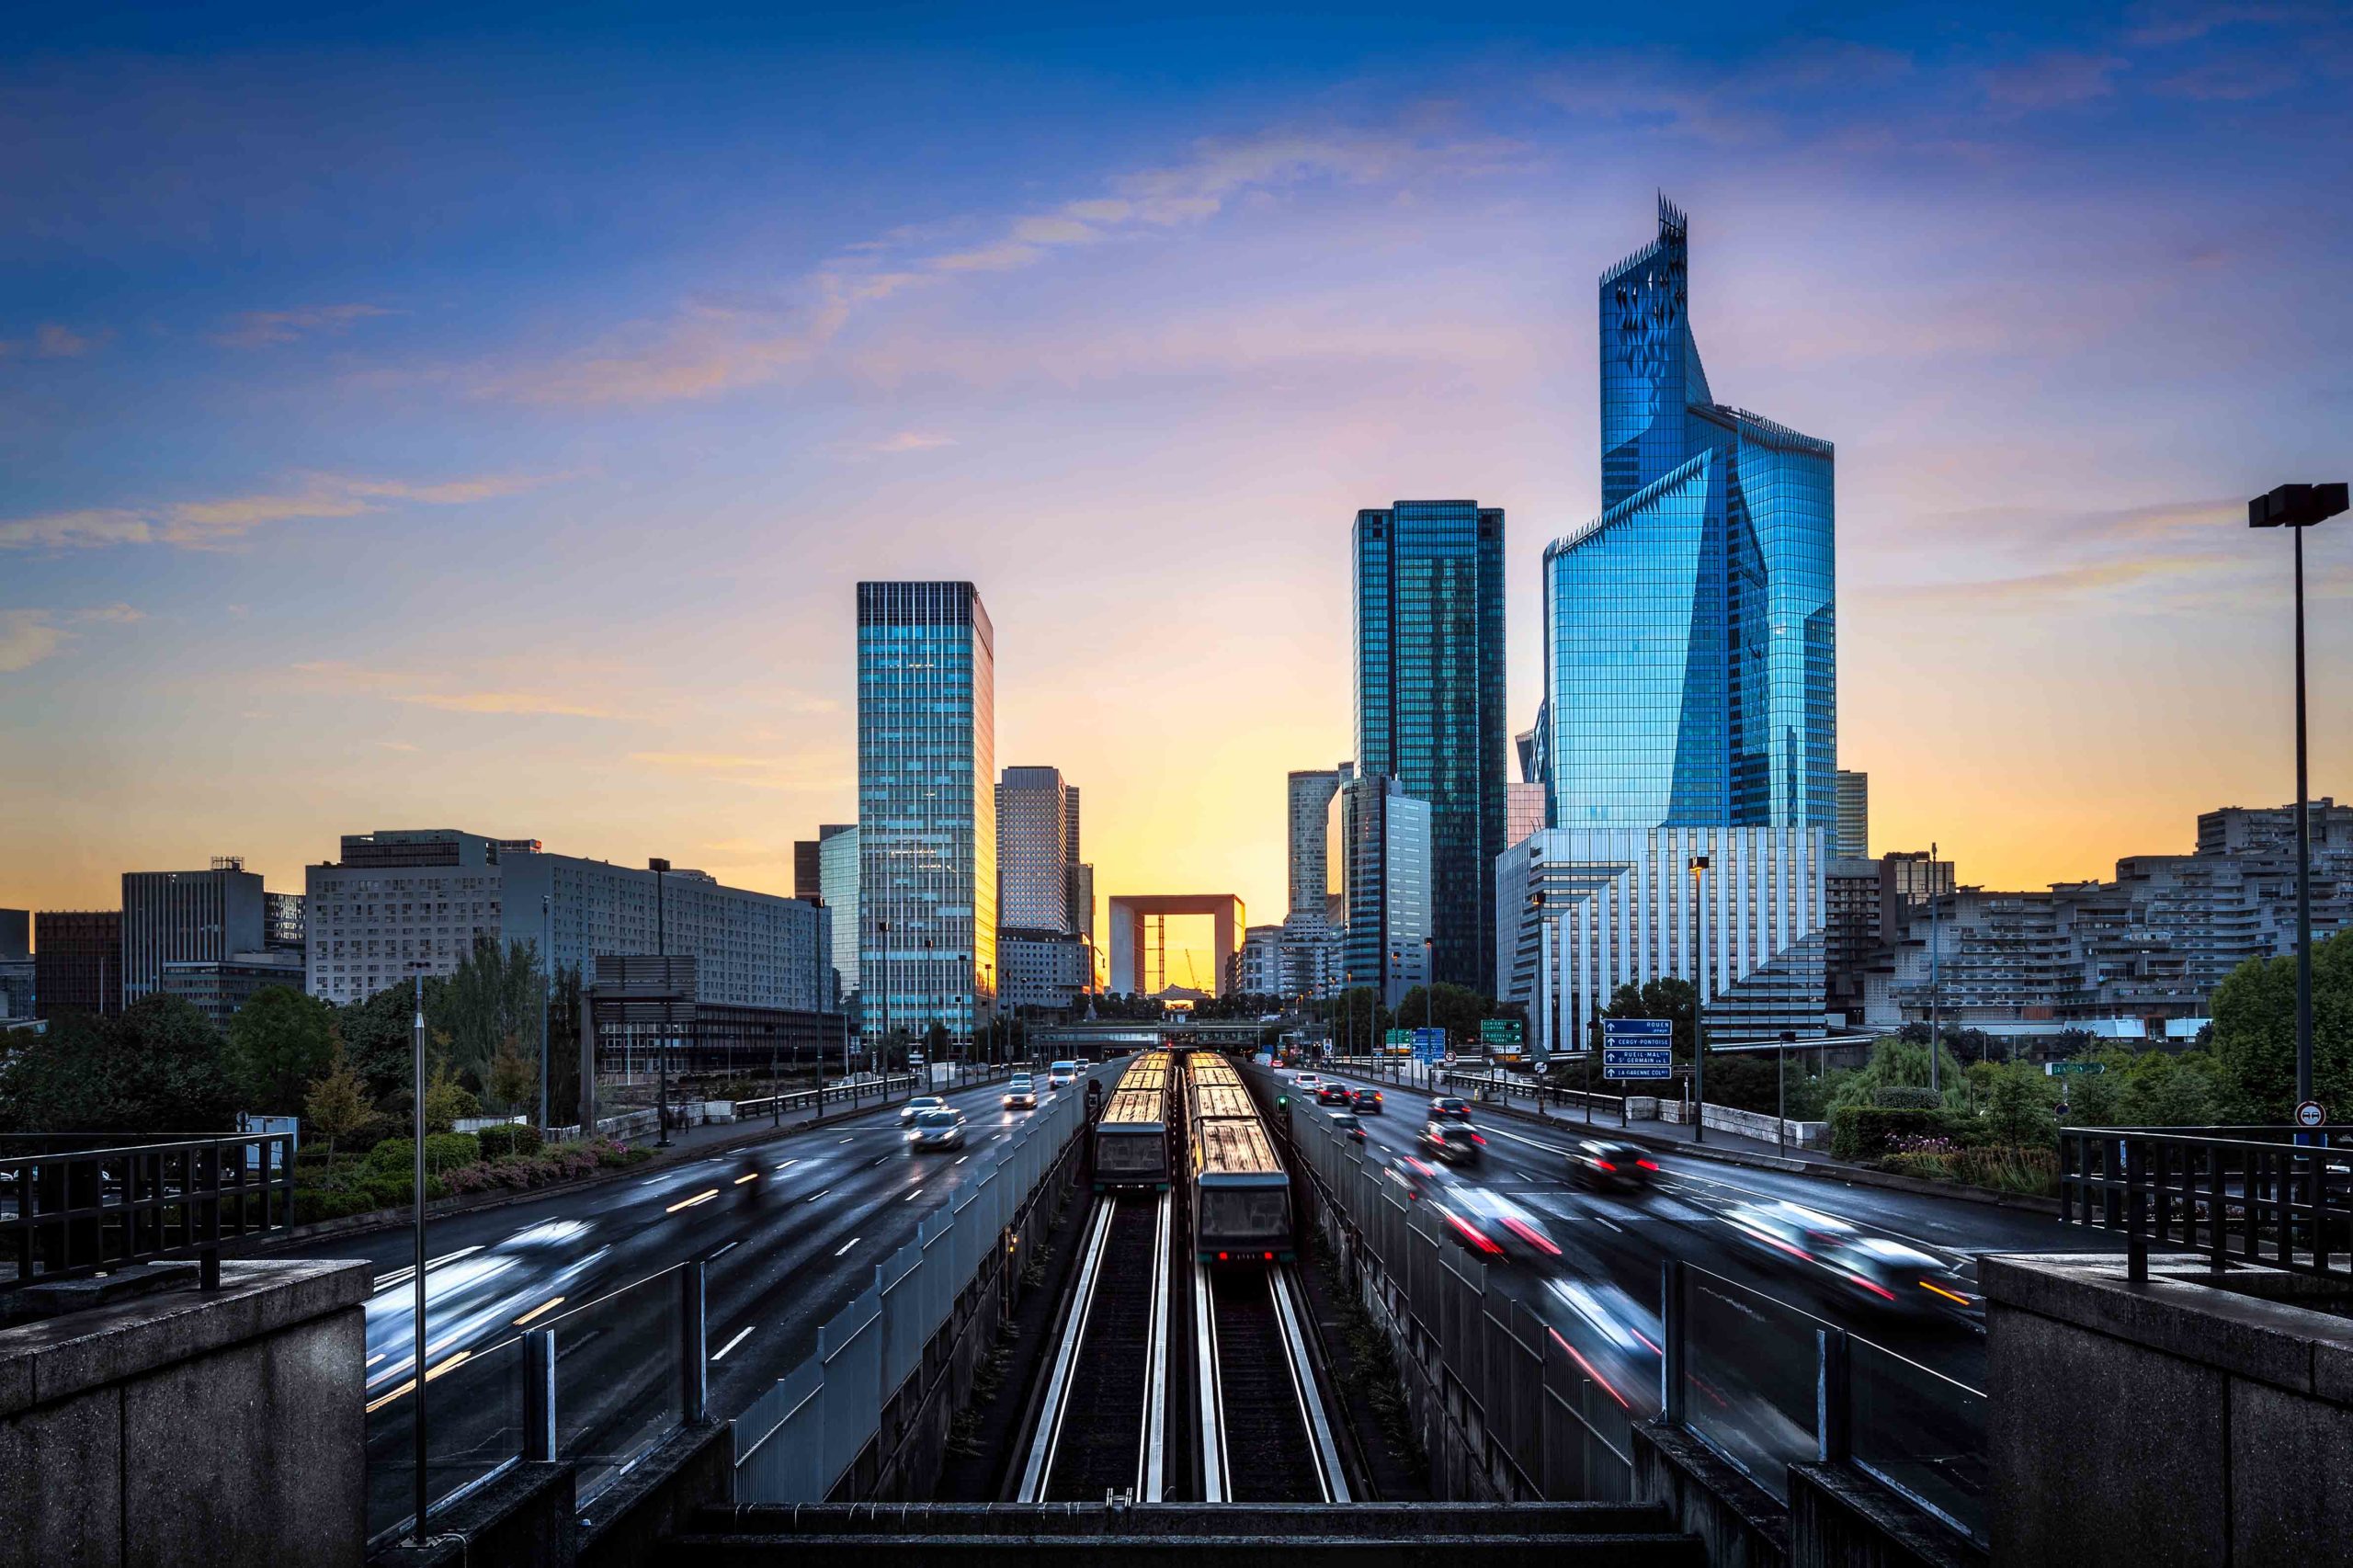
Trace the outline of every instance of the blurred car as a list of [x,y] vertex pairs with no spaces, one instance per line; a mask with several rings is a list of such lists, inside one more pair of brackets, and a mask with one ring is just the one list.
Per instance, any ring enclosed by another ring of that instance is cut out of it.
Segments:
[[935,1095],[922,1095],[912,1097],[901,1107],[898,1119],[903,1126],[909,1124],[926,1110],[949,1108],[945,1097]]
[[1352,1111],[1335,1111],[1328,1114],[1328,1119],[1333,1128],[1356,1142],[1363,1145],[1367,1141],[1367,1135],[1359,1119]]
[[1541,1219],[1529,1209],[1499,1192],[1461,1181],[1442,1181],[1425,1198],[1432,1212],[1438,1214],[1460,1243],[1486,1256],[1537,1261],[1558,1258],[1563,1253]]
[[1430,1120],[1454,1120],[1467,1122],[1472,1113],[1469,1102],[1460,1096],[1442,1096],[1432,1098],[1427,1115]]
[[1002,1104],[1008,1108],[1034,1108],[1038,1103],[1034,1079],[1028,1075],[1020,1075],[1009,1079]]
[[1351,1093],[1346,1085],[1336,1081],[1325,1081],[1318,1085],[1315,1091],[1315,1100],[1320,1105],[1349,1106],[1351,1102]]
[[1381,1114],[1383,1110],[1383,1097],[1381,1089],[1370,1087],[1361,1087],[1354,1090],[1351,1096],[1352,1109],[1363,1114]]
[[1750,1239],[1789,1257],[1824,1271],[1848,1294],[1870,1305],[1908,1312],[1932,1312],[1973,1306],[1955,1266],[1908,1244],[1866,1232],[1853,1222],[1784,1200],[1734,1205],[1725,1211],[1725,1220]]
[[1572,1147],[1567,1158],[1570,1176],[1581,1187],[1622,1191],[1644,1189],[1660,1168],[1645,1149],[1636,1145],[1604,1140],[1581,1140]]
[[1067,1085],[1074,1081],[1079,1073],[1079,1064],[1074,1061],[1057,1061],[1051,1064],[1048,1076],[1048,1089],[1057,1089]]
[[1315,1091],[1321,1081],[1318,1074],[1312,1072],[1301,1072],[1295,1075],[1294,1082],[1295,1086],[1304,1093],[1312,1093]]
[[1434,1119],[1426,1122],[1417,1138],[1417,1146],[1433,1158],[1449,1165],[1477,1165],[1483,1161],[1485,1141],[1467,1121]]
[[961,1114],[949,1108],[933,1108],[921,1111],[915,1117],[907,1137],[912,1151],[943,1150],[961,1147],[965,1141],[965,1121]]

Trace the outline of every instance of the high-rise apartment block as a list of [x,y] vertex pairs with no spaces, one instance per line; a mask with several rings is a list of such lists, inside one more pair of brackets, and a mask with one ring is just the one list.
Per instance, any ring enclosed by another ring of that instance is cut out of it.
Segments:
[[[1354,528],[1358,772],[1365,779],[1394,779],[1405,795],[1430,807],[1428,896],[1435,979],[1475,988],[1487,986],[1493,974],[1495,859],[1504,847],[1506,815],[1504,512],[1468,500],[1397,502],[1388,508],[1359,511]],[[1351,908],[1351,952],[1360,949]]]
[[[496,939],[501,928],[502,887],[498,860],[500,841],[448,829],[389,830],[342,835],[338,860],[309,866],[305,872],[306,985],[311,994],[338,1004],[358,1002],[422,971],[432,975],[452,974],[479,940]],[[535,929],[539,910],[535,902],[529,912]]]
[[863,1029],[871,1040],[898,1029],[920,1036],[937,1023],[953,1039],[968,1040],[990,1014],[998,925],[995,765],[993,630],[976,586],[968,582],[862,582],[857,587],[860,974]]
[[1603,508],[1597,519],[1551,545],[1544,562],[1544,665],[1552,822],[1558,826],[1758,825],[1834,828],[1836,733],[1833,446],[1714,399],[1688,324],[1687,222],[1683,213],[1661,199],[1655,240],[1604,274],[1599,283]]
[[1081,927],[1074,904],[1072,869],[1080,863],[1080,792],[1064,782],[1058,769],[1049,767],[1005,767],[995,791],[997,850],[998,917],[1001,927],[1073,933]]
[[37,1017],[49,1019],[74,1011],[114,1015],[122,1012],[122,918],[119,911],[37,911],[32,919]]
[[1835,772],[1835,829],[1833,849],[1837,858],[1859,860],[1869,858],[1869,802],[1868,773],[1842,768]]
[[233,953],[263,951],[267,921],[261,876],[246,871],[238,857],[220,857],[205,870],[122,873],[122,989],[126,1006],[159,990],[165,963],[219,961]]

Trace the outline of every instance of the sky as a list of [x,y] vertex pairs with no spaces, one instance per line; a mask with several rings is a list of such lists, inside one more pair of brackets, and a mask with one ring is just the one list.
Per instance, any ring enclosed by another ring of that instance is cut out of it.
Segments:
[[[1082,789],[1097,893],[1235,892],[1262,922],[1283,913],[1285,773],[1344,760],[1352,748],[1348,535],[1357,507],[1442,495],[1506,509],[1511,728],[1534,717],[1541,550],[1597,509],[1597,275],[1651,237],[1655,191],[1692,214],[1691,313],[1717,396],[1837,444],[1840,764],[1870,773],[1873,851],[1938,845],[1967,881],[2010,888],[2109,874],[2119,855],[2188,851],[2199,810],[2292,796],[2289,540],[2244,528],[2247,494],[2353,469],[2353,28],[2339,6],[2245,4],[2070,9],[1824,5],[1797,7],[846,7],[753,16],[754,7],[75,7],[0,28],[0,906],[112,907],[119,873],[237,855],[287,890],[347,831],[447,825],[622,862],[659,854],[745,886],[790,892],[791,842],[855,814],[853,585],[862,577],[971,578],[995,621],[998,763],[1055,766]],[[2310,537],[2313,790],[2353,795],[2353,522]]]

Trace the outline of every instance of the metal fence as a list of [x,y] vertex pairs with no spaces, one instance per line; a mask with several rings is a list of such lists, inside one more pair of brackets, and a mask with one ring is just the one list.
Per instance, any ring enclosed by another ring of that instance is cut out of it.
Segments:
[[[1785,1503],[1790,1462],[1847,1466],[1891,1488],[1959,1532],[1984,1541],[1986,1483],[1984,1394],[1743,1283],[1671,1258],[1663,1267],[1657,1345],[1629,1328],[1617,1378],[1606,1376],[1601,1345],[1577,1346],[1518,1299],[1488,1287],[1485,1270],[1382,1171],[1383,1158],[1343,1136],[1310,1106],[1291,1106],[1292,1140],[1325,1199],[1353,1224],[1358,1259],[1367,1265],[1367,1305],[1386,1317],[1443,1396],[1446,1409],[1493,1476],[1508,1476],[1517,1494],[1551,1500],[1624,1500],[1632,1492],[1632,1425],[1659,1417],[1696,1437]],[[1656,1375],[1637,1381],[1623,1368],[1648,1364]]]
[[958,1301],[1086,1119],[1082,1095],[1057,1095],[1014,1134],[988,1167],[960,1189],[950,1206],[920,1221],[915,1240],[875,1267],[870,1285],[820,1331],[816,1352],[756,1399],[735,1421],[735,1500],[739,1503],[822,1502],[880,1432],[882,1411],[921,1363],[926,1346],[953,1312]]
[[0,1290],[82,1276],[145,1260],[196,1256],[206,1285],[217,1284],[219,1244],[288,1227],[292,1214],[294,1141],[290,1132],[230,1135],[167,1135],[146,1139],[109,1134],[14,1135],[0,1139],[0,1243],[14,1276],[0,1280]]
[[2063,1221],[2124,1233],[2131,1278],[2145,1279],[2150,1244],[2203,1253],[2215,1272],[2235,1262],[2339,1278],[2353,1277],[2353,1130],[2247,1127],[2244,1128],[2065,1129],[2060,1134],[2060,1198]]

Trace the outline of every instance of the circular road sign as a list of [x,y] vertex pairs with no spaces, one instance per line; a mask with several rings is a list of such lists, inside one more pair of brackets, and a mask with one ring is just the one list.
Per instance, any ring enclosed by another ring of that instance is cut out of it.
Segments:
[[2063,1118],[2070,1114],[2071,1108],[2069,1102],[2063,1099],[2054,1108],[2056,1116]]
[[2324,1107],[2317,1100],[2304,1100],[2297,1106],[2294,1112],[2295,1120],[2300,1127],[2310,1129],[2323,1126],[2327,1119]]

